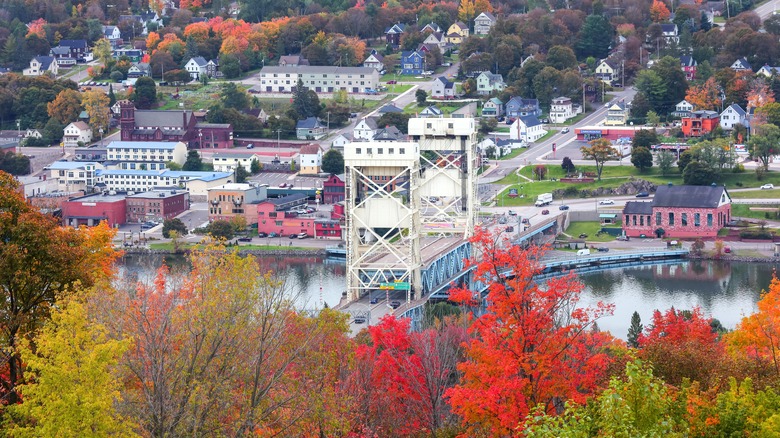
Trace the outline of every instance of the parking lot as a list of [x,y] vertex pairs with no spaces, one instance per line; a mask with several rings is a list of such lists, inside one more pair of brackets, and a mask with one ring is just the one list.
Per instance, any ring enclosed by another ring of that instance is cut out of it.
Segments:
[[301,188],[311,188],[322,187],[323,178],[297,176],[296,174],[276,173],[261,173],[257,175],[250,177],[249,180],[257,182],[261,184],[267,184],[271,187],[278,187],[282,184],[288,185],[292,184],[296,187]]

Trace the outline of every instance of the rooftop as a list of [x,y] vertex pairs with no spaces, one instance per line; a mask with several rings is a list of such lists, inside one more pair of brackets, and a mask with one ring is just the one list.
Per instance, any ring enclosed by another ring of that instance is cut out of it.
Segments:
[[108,148],[121,149],[149,149],[168,150],[172,150],[178,145],[184,143],[178,142],[150,142],[116,141],[112,141],[108,146]]

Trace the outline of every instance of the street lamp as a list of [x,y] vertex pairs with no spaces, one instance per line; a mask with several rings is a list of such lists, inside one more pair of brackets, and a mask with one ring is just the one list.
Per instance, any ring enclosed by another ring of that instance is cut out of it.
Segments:
[[101,127],[99,130],[99,132],[101,136],[101,148],[103,145],[103,139],[104,129]]
[[199,134],[199,141],[198,146],[201,150],[203,148],[202,143],[202,131],[201,129],[197,130],[199,131],[198,136]]

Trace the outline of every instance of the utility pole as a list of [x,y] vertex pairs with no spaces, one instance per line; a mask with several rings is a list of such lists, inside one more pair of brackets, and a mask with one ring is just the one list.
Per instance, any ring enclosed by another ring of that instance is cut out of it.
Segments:
[[[621,87],[624,88],[625,88],[625,70],[624,68],[625,64],[625,60],[621,61],[621,74],[622,72]],[[641,48],[640,49],[641,51]]]
[[281,129],[278,129],[276,130],[277,134],[277,149],[281,148],[280,147],[280,135]]

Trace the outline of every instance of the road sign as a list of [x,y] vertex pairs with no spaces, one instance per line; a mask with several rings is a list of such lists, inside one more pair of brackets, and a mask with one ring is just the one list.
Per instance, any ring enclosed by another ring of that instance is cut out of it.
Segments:
[[410,290],[410,284],[407,282],[396,282],[392,283],[380,283],[380,285],[379,289],[382,290]]

